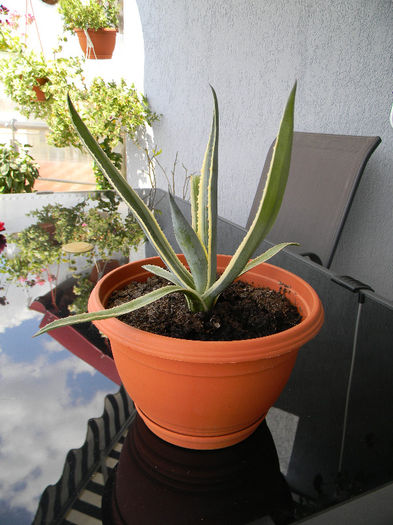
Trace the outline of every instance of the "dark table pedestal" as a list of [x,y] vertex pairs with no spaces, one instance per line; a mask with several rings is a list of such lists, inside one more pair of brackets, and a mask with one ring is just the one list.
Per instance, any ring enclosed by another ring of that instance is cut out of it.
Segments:
[[117,468],[107,482],[103,499],[103,525],[129,524],[136,525],[188,524],[245,524],[264,516],[270,516],[276,525],[286,524],[293,520],[293,504],[288,486],[280,471],[276,449],[266,422],[262,423],[255,433],[242,443],[223,449],[211,451],[198,451],[177,447],[165,442],[153,434],[138,416],[130,428],[124,443]]

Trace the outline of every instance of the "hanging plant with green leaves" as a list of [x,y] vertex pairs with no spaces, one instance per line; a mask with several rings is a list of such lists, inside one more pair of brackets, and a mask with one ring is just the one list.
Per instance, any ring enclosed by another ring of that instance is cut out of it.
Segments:
[[[70,93],[78,110],[90,127],[95,138],[118,169],[122,168],[123,157],[121,152],[116,149],[124,143],[126,134],[136,143],[137,131],[153,124],[160,117],[152,111],[144,94],[138,92],[133,84],[129,85],[124,79],[108,82],[97,76],[87,86],[83,71],[83,60],[77,57],[65,58],[61,56],[61,46],[54,51],[53,59],[48,60],[41,54],[30,51],[23,44],[14,49],[14,53],[9,57],[0,60],[0,74],[6,93],[16,105],[19,112],[27,118],[37,118],[46,122],[49,129],[47,140],[49,144],[59,148],[73,146],[83,151],[83,145],[72,123],[68,110],[66,96]],[[97,189],[110,189],[99,167],[94,163],[94,170],[97,181]],[[45,102],[38,102],[32,86],[38,86],[39,78],[45,78],[46,82],[41,88],[45,95]]]
[[[133,84],[129,85],[123,78],[118,81],[105,81],[100,77],[95,77],[90,84],[82,89],[72,86],[69,91],[77,109],[87,123],[96,140],[118,169],[121,169],[123,159],[121,153],[115,149],[124,143],[126,134],[135,142],[138,130],[151,126],[159,117],[151,110],[146,96],[138,92]],[[63,92],[62,97],[54,104],[51,112],[46,119],[50,130],[47,141],[52,145],[58,147],[73,146],[83,150],[83,144],[73,125],[66,103],[66,92]],[[108,185],[100,175],[100,189],[108,189]],[[95,172],[100,174],[101,170],[95,164]]]
[[77,28],[82,29],[118,28],[119,24],[119,4],[118,0],[61,0],[58,9],[63,19],[64,25],[64,29],[68,31],[72,31]]
[[[0,73],[5,92],[15,104],[17,111],[27,118],[32,118],[44,120],[53,119],[54,114],[61,115],[59,108],[66,103],[66,94],[69,90],[86,89],[83,82],[83,76],[82,61],[76,57],[65,58],[58,55],[60,48],[54,52],[52,60],[45,58],[43,54],[31,50],[23,43],[14,46],[12,54],[0,60]],[[37,101],[37,97],[33,87],[40,87],[45,96],[45,100],[41,102]]]

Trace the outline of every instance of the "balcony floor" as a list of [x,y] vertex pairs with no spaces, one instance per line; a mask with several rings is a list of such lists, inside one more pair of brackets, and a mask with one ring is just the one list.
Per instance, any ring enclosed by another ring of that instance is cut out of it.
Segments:
[[[83,162],[44,161],[40,163],[40,178],[36,180],[34,187],[34,191],[45,192],[49,191],[58,192],[67,192],[91,190],[95,188],[95,178],[90,165]],[[53,179],[51,180],[41,180],[43,179]],[[58,182],[53,180],[57,178]]]

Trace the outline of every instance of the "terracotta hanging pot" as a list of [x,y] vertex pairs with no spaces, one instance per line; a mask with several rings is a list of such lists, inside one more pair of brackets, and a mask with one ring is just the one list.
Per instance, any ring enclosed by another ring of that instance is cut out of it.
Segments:
[[113,28],[104,28],[96,30],[94,29],[86,29],[92,45],[89,46],[86,37],[85,30],[76,28],[75,31],[78,37],[81,48],[84,54],[87,59],[110,59],[112,56],[116,42],[117,29]]
[[[34,90],[36,100],[42,102],[47,100],[47,98],[46,94],[42,91],[41,86],[45,85],[49,80],[48,78],[44,77],[39,77],[35,79],[37,84],[39,85],[33,85],[32,88],[33,92]],[[22,75],[20,75],[20,78],[22,78]]]
[[36,99],[39,101],[46,101],[46,97],[45,93],[41,90],[40,86],[42,86],[48,82],[50,80],[47,78],[37,78],[36,81],[37,81],[39,85],[37,86],[33,86],[33,88],[32,88],[36,95]]
[[[240,279],[260,287],[268,287],[274,290],[285,290],[286,297],[298,307],[302,320],[299,324],[283,332],[265,337],[236,341],[200,341],[171,338],[154,334],[137,329],[114,318],[94,322],[101,332],[109,337],[115,362],[124,386],[135,403],[138,412],[148,427],[161,438],[179,446],[195,449],[216,449],[230,446],[243,440],[254,432],[282,391],[290,375],[300,347],[315,336],[323,324],[323,308],[317,295],[310,285],[294,274],[269,264],[261,264],[243,275]],[[103,309],[112,291],[123,287],[132,280],[143,281],[150,275],[141,267],[146,264],[164,265],[157,256],[128,264],[114,270],[100,280],[91,294],[88,307],[91,312]],[[231,256],[219,255],[217,261],[218,272],[222,272],[230,261]],[[183,256],[179,256],[181,262],[185,261]]]
[[37,225],[42,229],[42,230],[48,234],[51,246],[54,246],[59,245],[59,242],[55,239],[56,227],[54,223],[50,222],[42,222]]

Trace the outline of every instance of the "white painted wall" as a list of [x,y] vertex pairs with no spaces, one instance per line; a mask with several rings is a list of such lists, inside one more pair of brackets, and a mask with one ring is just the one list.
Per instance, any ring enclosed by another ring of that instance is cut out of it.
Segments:
[[[307,131],[381,136],[383,141],[370,160],[355,198],[333,265],[334,271],[351,275],[372,285],[382,295],[392,299],[393,225],[392,199],[393,179],[393,131],[389,124],[389,114],[392,102],[393,5],[390,0],[260,0],[196,0],[192,2],[185,0],[137,0],[142,25],[145,57],[144,70],[144,87],[154,110],[164,116],[154,129],[155,141],[163,151],[161,161],[170,172],[176,153],[189,171],[199,171],[209,131],[212,106],[209,83],[216,88],[221,109],[219,211],[222,216],[240,224],[245,224],[268,147],[275,136],[284,104],[294,80],[298,78],[298,89],[295,128],[300,131]],[[182,186],[183,170],[179,168],[177,188]],[[132,63],[133,57],[125,54],[125,67]],[[166,182],[162,179],[159,186],[166,188]]]

